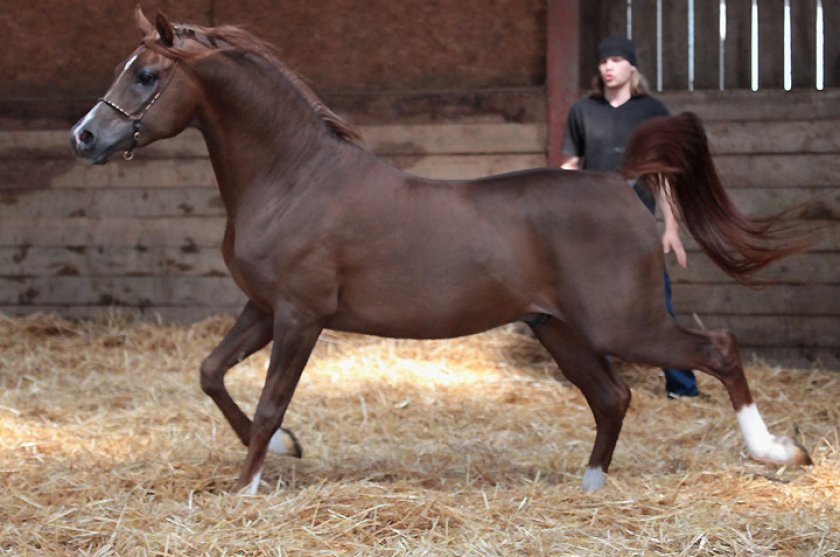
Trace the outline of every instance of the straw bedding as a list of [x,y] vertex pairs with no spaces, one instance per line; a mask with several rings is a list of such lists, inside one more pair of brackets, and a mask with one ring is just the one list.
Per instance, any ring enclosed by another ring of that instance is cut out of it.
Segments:
[[[633,390],[633,400],[604,490],[590,496],[578,486],[595,435],[592,417],[583,397],[569,383],[552,379],[553,365],[531,337],[511,327],[452,341],[399,341],[325,332],[303,377],[284,423],[298,435],[305,453],[302,461],[269,456],[258,496],[230,493],[245,452],[215,406],[200,390],[197,369],[232,321],[224,316],[192,325],[148,324],[113,315],[96,322],[73,323],[50,315],[0,321],[0,555],[840,555],[840,374],[827,370],[784,370],[756,361],[746,366],[754,394],[772,432],[788,434],[797,425],[816,465],[802,469],[774,469],[748,460],[724,388],[704,374],[699,380],[706,399],[667,401],[657,370],[626,365],[621,370]],[[251,413],[261,386],[268,354],[263,351],[231,370],[226,381],[234,396]]]

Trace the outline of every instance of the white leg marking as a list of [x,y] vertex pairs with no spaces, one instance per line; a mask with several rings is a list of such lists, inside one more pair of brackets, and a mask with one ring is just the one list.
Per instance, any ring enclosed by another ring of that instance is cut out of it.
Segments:
[[245,492],[248,495],[256,495],[258,490],[262,472],[262,468],[256,472],[256,473],[252,479],[251,482]]
[[581,485],[583,490],[586,492],[591,493],[603,487],[605,480],[605,476],[603,470],[599,467],[587,467],[583,477]]
[[743,407],[736,415],[750,455],[753,459],[779,464],[793,463],[798,449],[786,438],[777,438],[770,434],[755,404],[750,404]]

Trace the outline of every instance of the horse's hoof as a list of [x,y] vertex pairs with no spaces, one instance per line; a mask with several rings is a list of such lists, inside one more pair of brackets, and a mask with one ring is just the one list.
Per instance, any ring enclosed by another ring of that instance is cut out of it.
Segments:
[[784,445],[787,449],[790,456],[788,464],[800,466],[809,466],[814,464],[807,450],[797,439],[784,436],[782,437],[777,437],[777,442]]
[[792,465],[801,466],[812,465],[813,462],[808,452],[802,444],[797,440],[793,438],[785,436],[772,437],[772,443],[760,453],[751,453],[750,457],[757,461],[773,465]]
[[594,492],[602,488],[605,482],[605,475],[603,471],[600,467],[587,467],[582,480],[581,485],[582,488],[585,492],[590,493]]
[[296,458],[302,458],[302,450],[300,445],[294,434],[290,431],[280,427],[273,435],[269,443],[268,450],[270,453],[283,456],[290,456]]

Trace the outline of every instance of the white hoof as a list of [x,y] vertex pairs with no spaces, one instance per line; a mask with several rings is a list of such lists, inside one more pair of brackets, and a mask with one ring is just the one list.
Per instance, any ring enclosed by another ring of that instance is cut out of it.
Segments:
[[297,458],[302,458],[302,451],[298,442],[294,435],[290,431],[280,428],[273,434],[267,449],[270,453],[283,456],[291,456]]
[[583,490],[588,493],[592,493],[602,488],[605,482],[605,475],[603,471],[600,467],[587,467],[583,477],[581,485]]

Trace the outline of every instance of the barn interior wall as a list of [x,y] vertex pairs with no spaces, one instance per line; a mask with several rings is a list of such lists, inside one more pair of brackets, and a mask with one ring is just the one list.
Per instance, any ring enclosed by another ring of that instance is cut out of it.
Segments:
[[[33,9],[0,12],[0,22],[8,31],[0,40],[0,69],[15,79],[0,81],[0,313],[17,315],[49,310],[71,317],[92,317],[114,307],[145,316],[192,320],[221,311],[236,311],[243,299],[229,278],[218,251],[224,220],[207,154],[197,134],[188,134],[141,151],[132,163],[118,161],[92,169],[74,161],[67,147],[67,125],[79,117],[108,86],[116,63],[138,43],[129,6],[95,1],[81,6],[46,0]],[[581,28],[586,27],[592,4],[570,0],[505,0],[491,4],[445,0],[431,4],[450,11],[463,29],[421,6],[373,9],[355,0],[333,0],[314,9],[302,2],[184,0],[142,3],[148,13],[162,7],[171,17],[205,24],[244,23],[279,47],[288,64],[302,71],[332,107],[362,127],[370,148],[406,171],[439,178],[467,178],[544,165],[552,125],[547,109],[546,5],[556,11],[569,2],[581,7]],[[673,111],[694,110],[706,120],[721,175],[747,213],[766,213],[816,197],[821,201],[805,217],[826,225],[823,237],[812,249],[769,270],[781,284],[757,293],[732,284],[691,243],[688,270],[674,269],[675,301],[680,320],[709,327],[724,326],[736,330],[745,347],[774,357],[803,356],[807,361],[840,362],[840,237],[836,224],[840,218],[840,89],[796,90],[666,92],[661,96]],[[578,48],[583,59],[590,35],[581,33]]]
[[[490,4],[483,0],[437,0],[429,2],[362,2],[358,0],[333,0],[315,3],[302,0],[148,0],[141,3],[149,18],[159,9],[173,20],[212,26],[224,24],[242,25],[277,47],[285,63],[303,75],[326,98],[351,94],[357,97],[380,97],[383,92],[506,90],[541,88],[545,78],[545,2],[541,0],[498,0]],[[112,80],[114,68],[138,45],[139,35],[133,20],[133,3],[98,1],[70,3],[59,0],[45,0],[29,8],[0,11],[0,72],[14,78],[0,80],[0,117],[24,117],[29,121],[70,120],[78,117],[92,100],[102,95]],[[426,111],[436,105],[426,103]]]

